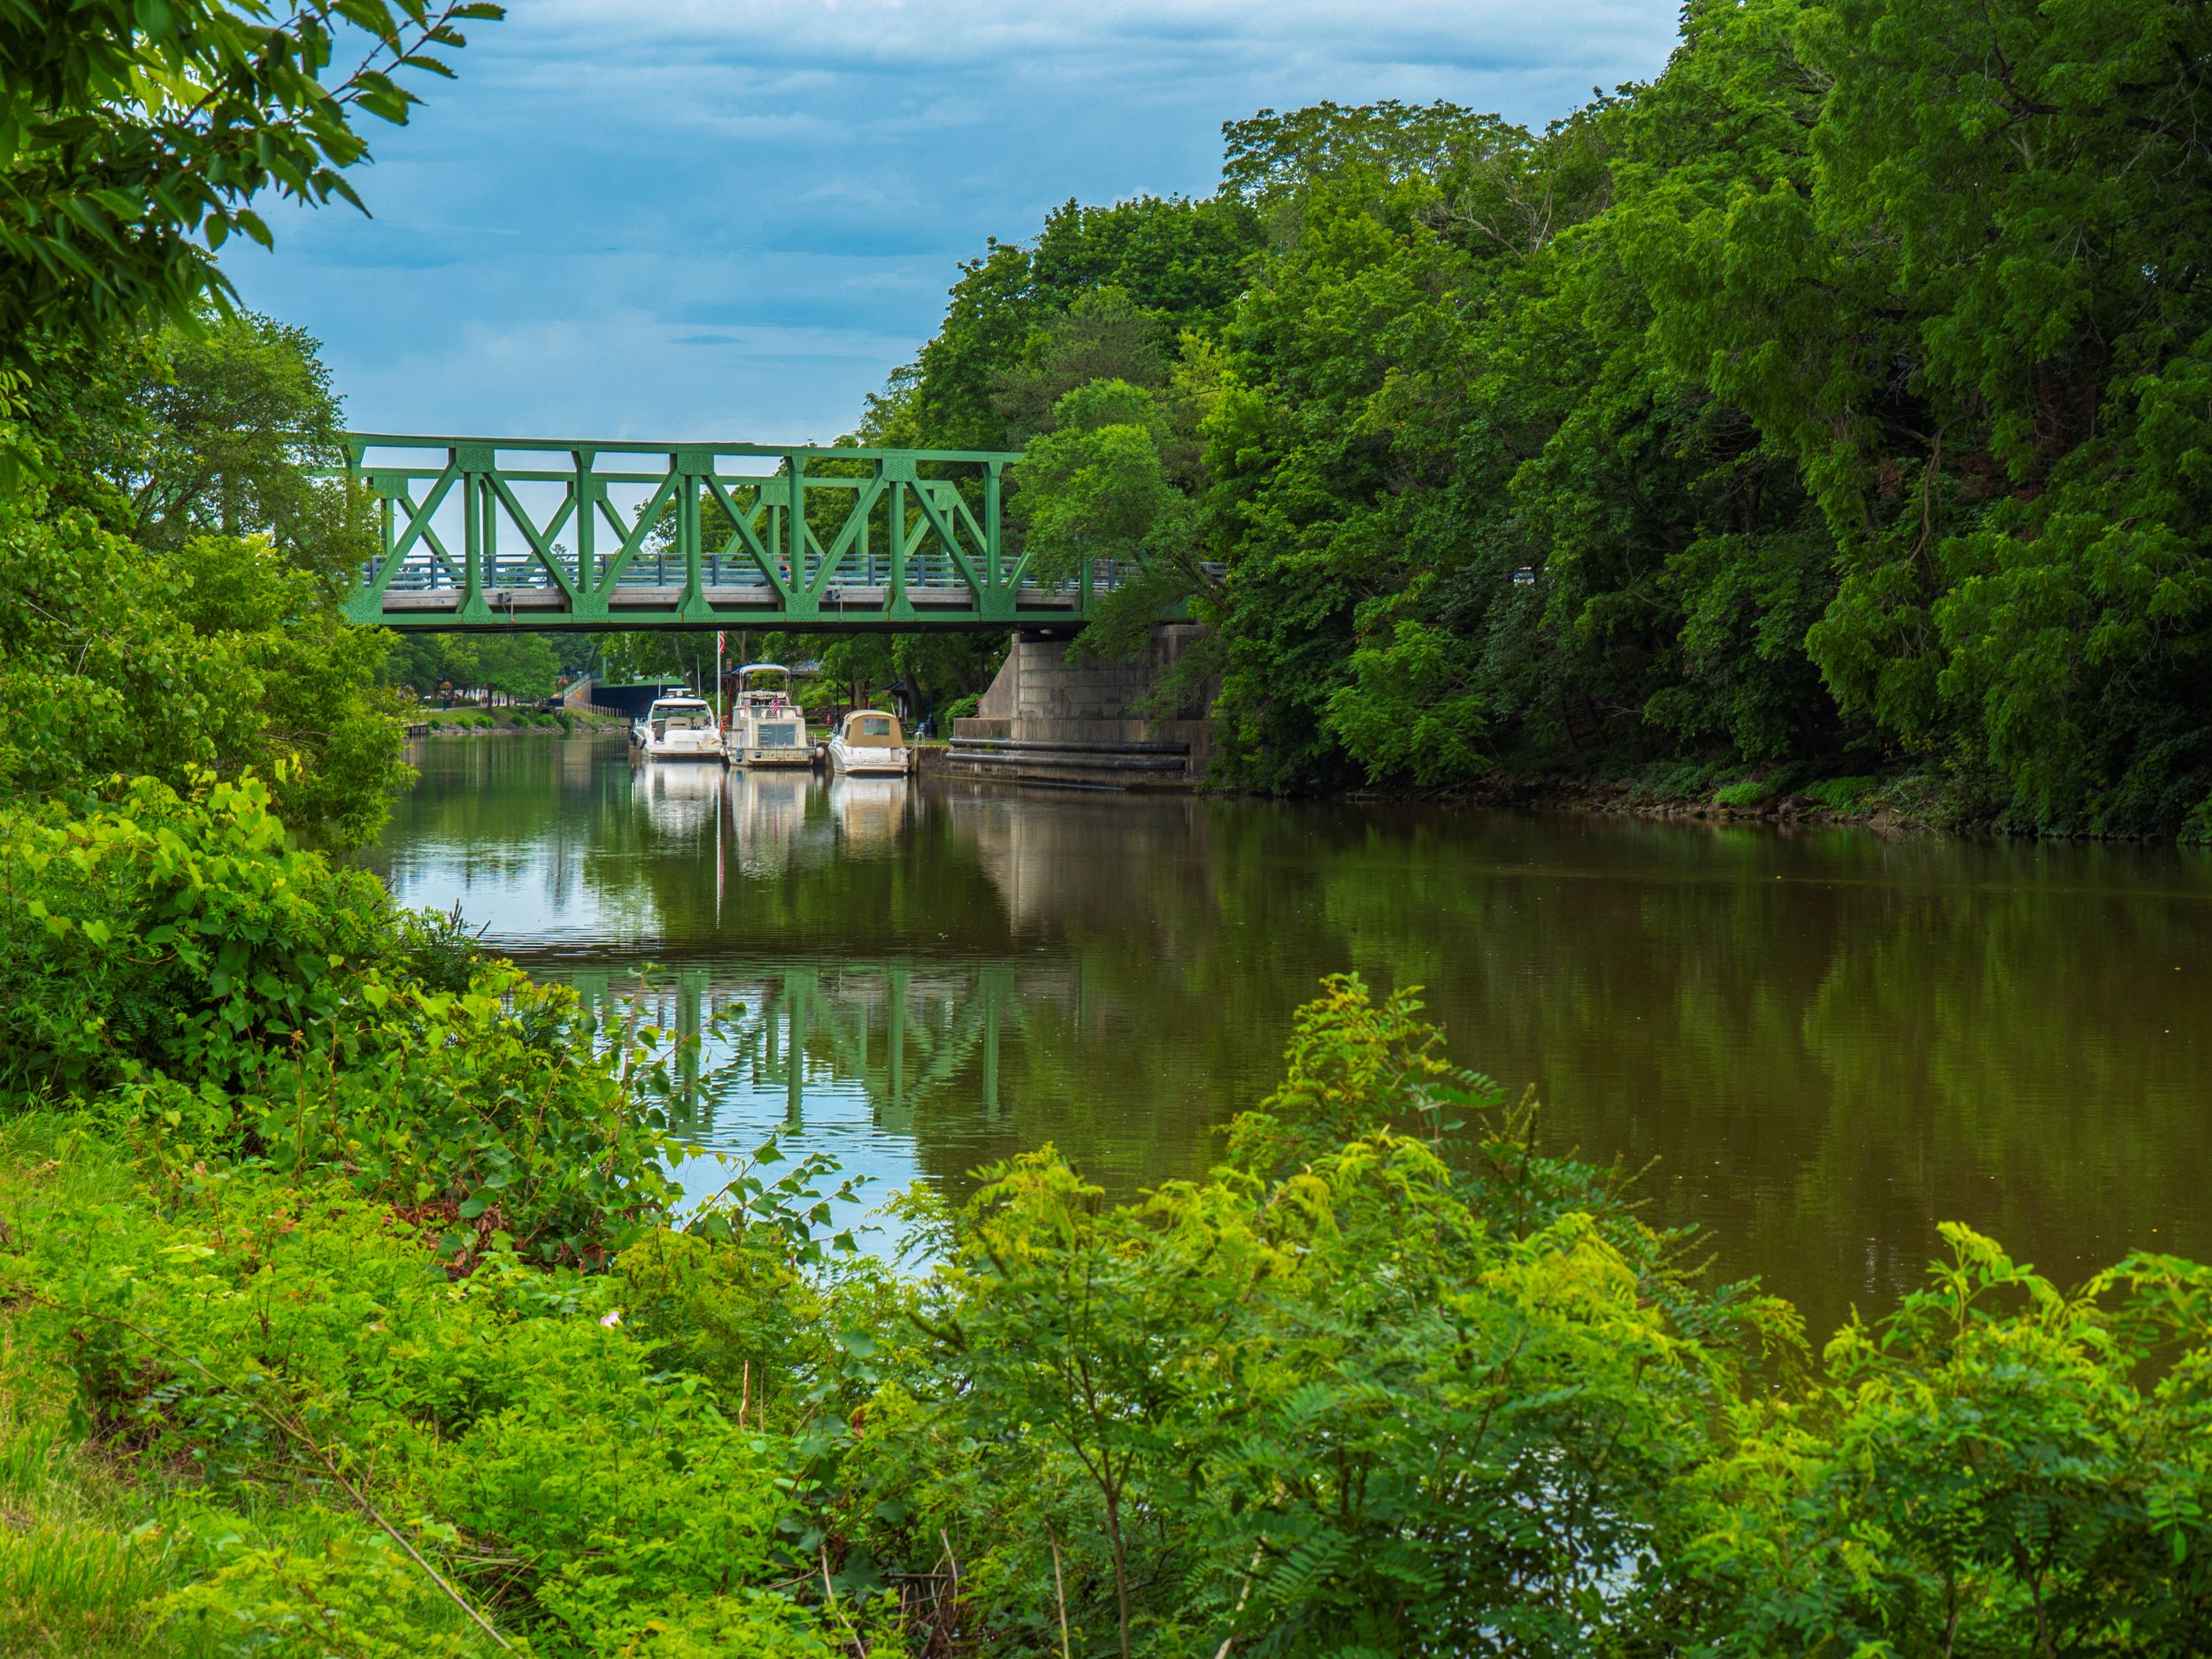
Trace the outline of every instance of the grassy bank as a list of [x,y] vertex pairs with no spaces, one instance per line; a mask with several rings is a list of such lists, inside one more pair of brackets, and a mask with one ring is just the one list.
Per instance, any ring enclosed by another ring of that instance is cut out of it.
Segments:
[[2196,1653],[2212,1601],[2212,1271],[2142,1255],[2069,1292],[1963,1227],[1944,1227],[1925,1287],[1813,1352],[1788,1305],[1700,1271],[1696,1242],[1655,1225],[1624,1174],[1548,1154],[1536,1107],[1452,1064],[1415,1002],[1334,979],[1294,1021],[1279,1087],[1233,1121],[1213,1171],[1116,1206],[1047,1147],[993,1167],[958,1214],[917,1192],[896,1205],[918,1257],[897,1273],[828,1233],[830,1169],[761,1153],[716,1194],[680,1194],[665,1179],[672,1040],[634,1019],[604,1025],[286,837],[251,783],[180,794],[142,782],[110,808],[0,817],[0,1641],[24,1654],[676,1655],[1463,1652],[1693,1654]]
[[621,733],[627,725],[619,716],[588,710],[544,710],[516,707],[490,709],[424,710],[413,718],[413,722],[426,726],[429,737],[442,737],[522,733],[597,734]]

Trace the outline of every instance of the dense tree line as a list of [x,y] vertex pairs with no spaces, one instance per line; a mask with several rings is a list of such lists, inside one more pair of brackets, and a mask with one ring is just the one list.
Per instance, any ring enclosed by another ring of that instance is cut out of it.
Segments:
[[1693,0],[1665,73],[1534,130],[1444,104],[1315,108],[1229,123],[1222,188],[1212,199],[1062,208],[1028,247],[995,244],[964,271],[941,333],[888,390],[876,419],[910,442],[1025,446],[1013,509],[1040,562],[1133,557],[1148,578],[1085,643],[1118,651],[1162,601],[1183,601],[1215,626],[1213,656],[1184,672],[1220,671],[1231,782],[1272,790],[1603,772],[1687,758],[1777,790],[1843,773],[1916,773],[1946,813],[2027,831],[2212,834],[2212,564],[2205,557],[2212,306],[2200,284],[2208,229],[2206,12],[2165,0],[2070,8],[1929,0]]
[[346,624],[335,603],[374,540],[373,503],[317,470],[343,465],[342,409],[310,336],[264,316],[202,307],[100,345],[50,334],[31,345],[12,422],[0,419],[0,442],[19,458],[15,487],[0,496],[0,793],[83,802],[119,774],[157,777],[181,787],[196,775],[262,774],[295,832],[341,848],[363,842],[382,823],[390,795],[406,779],[395,696],[378,683],[392,672],[388,636]]

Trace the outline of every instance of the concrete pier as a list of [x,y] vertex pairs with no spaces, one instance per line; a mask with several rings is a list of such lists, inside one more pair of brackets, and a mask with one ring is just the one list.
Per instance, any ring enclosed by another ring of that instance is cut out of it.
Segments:
[[1212,681],[1198,687],[1187,703],[1156,719],[1139,712],[1159,679],[1204,632],[1194,623],[1171,623],[1156,627],[1142,656],[1129,663],[1067,662],[1064,638],[1019,635],[973,717],[956,720],[942,768],[948,774],[1033,783],[1123,788],[1188,788],[1203,776],[1214,747],[1214,726],[1207,711],[1218,688]]

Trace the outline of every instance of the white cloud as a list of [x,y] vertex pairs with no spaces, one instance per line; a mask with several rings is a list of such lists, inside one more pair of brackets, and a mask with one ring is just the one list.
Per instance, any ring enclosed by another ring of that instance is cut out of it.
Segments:
[[1286,64],[1417,65],[1425,63],[1609,61],[1674,35],[1675,7],[1635,0],[1405,0],[1386,4],[1346,5],[1325,0],[1103,0],[1103,4],[973,4],[973,0],[665,0],[647,9],[626,0],[543,0],[534,11],[539,26],[603,56],[687,49],[777,65],[922,65],[954,68],[983,63],[1009,79],[1062,71],[1075,59],[1088,75],[1111,77],[1117,63],[1130,68],[1207,58],[1263,70]]
[[918,0],[534,0],[475,36],[409,128],[377,136],[378,162],[358,181],[377,218],[340,210],[281,215],[275,256],[240,255],[232,268],[249,300],[318,333],[357,423],[380,429],[700,437],[824,438],[851,426],[865,396],[933,331],[958,265],[989,236],[1027,237],[1057,202],[1209,191],[1218,176],[1219,125],[1264,106],[1443,97],[1536,124],[1620,81],[1656,73],[1674,38],[1671,0],[1402,0],[1367,5],[1106,0],[1094,4]]

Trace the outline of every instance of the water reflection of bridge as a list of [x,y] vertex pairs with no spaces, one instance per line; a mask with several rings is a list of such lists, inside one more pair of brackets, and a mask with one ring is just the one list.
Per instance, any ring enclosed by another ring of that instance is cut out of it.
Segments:
[[861,968],[764,958],[680,966],[634,989],[604,971],[578,971],[571,979],[588,1004],[613,1018],[628,1012],[678,1039],[677,1078],[681,1103],[698,1120],[686,1126],[710,1132],[718,1104],[783,1091],[787,1125],[800,1127],[809,1080],[864,1090],[876,1125],[893,1133],[911,1133],[916,1110],[945,1098],[964,1110],[979,1099],[987,1125],[999,1119],[1002,1042],[1025,1037],[1036,1011],[1047,1005],[1084,1021],[1088,1015],[1088,977],[1079,966],[1044,966],[1017,961],[913,963]]
[[[1189,800],[1010,799],[959,783],[630,765],[608,755],[590,805],[599,829],[590,862],[576,864],[576,892],[603,925],[583,951],[567,948],[584,926],[553,927],[524,890],[511,894],[511,928],[546,941],[528,957],[534,971],[577,981],[595,1002],[632,994],[632,971],[654,964],[642,1018],[698,1041],[695,1061],[674,1068],[693,1113],[680,1132],[701,1147],[738,1152],[804,1115],[803,1145],[861,1162],[899,1186],[924,1174],[957,1193],[977,1165],[1048,1139],[1117,1191],[1203,1168],[1210,1113],[1202,1082],[1163,1089],[1158,1078],[1190,1065],[1241,1067],[1233,1093],[1272,1065],[1275,1033],[1224,1029],[1206,979],[1202,934],[1221,905],[1209,857],[1210,807]],[[1178,989],[1160,996],[1164,969]]]

